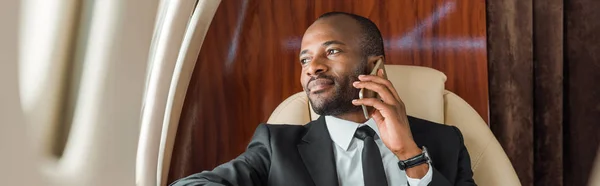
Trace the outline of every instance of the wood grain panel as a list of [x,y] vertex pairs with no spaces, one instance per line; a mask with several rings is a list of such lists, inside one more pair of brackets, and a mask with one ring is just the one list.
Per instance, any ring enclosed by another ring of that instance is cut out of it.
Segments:
[[292,94],[302,90],[299,81],[301,67],[297,61],[301,38],[306,28],[321,14],[331,11],[343,11],[362,15],[371,19],[379,26],[384,37],[387,57],[386,63],[417,65],[435,68],[448,75],[447,88],[462,97],[470,104],[487,120],[488,98],[485,23],[485,1],[460,0],[456,1],[440,0],[421,0],[417,1],[399,0],[380,1],[376,0],[351,1],[341,0],[292,0],[288,1],[272,0],[228,0],[221,2],[207,35],[192,76],[182,114],[175,145],[169,178],[169,182],[196,172],[212,168],[235,157],[243,152],[257,125],[261,122],[265,122],[279,103]]

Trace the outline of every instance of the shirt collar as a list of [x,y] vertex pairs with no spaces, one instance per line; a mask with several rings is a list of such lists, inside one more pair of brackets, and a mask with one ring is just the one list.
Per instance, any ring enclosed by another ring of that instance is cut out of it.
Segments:
[[[350,143],[354,136],[356,129],[362,126],[366,125],[372,128],[376,132],[377,136],[381,136],[380,135],[376,122],[372,118],[368,120],[364,123],[356,123],[351,121],[345,120],[331,116],[325,116],[326,124],[331,138],[335,143],[346,151],[349,147]],[[374,137],[374,139],[378,139],[378,137]]]

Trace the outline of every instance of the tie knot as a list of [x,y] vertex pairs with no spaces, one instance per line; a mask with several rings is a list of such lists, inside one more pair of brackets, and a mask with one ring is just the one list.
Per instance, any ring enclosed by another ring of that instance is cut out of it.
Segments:
[[370,127],[366,125],[365,126],[359,127],[356,131],[354,135],[354,137],[358,138],[359,139],[363,140],[367,137],[369,137],[373,138],[374,134],[375,136],[375,131]]

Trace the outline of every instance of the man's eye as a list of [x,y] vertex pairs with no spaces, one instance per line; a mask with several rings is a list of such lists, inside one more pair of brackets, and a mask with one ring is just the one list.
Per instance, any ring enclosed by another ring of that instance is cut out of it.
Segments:
[[340,50],[336,49],[330,49],[327,51],[328,55],[335,54],[340,52]]
[[309,62],[309,60],[307,59],[302,59],[301,58],[300,63],[303,65]]

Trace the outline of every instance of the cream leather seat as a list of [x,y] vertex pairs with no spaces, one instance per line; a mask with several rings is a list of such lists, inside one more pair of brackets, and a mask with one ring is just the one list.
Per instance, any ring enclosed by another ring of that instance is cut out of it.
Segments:
[[[519,180],[508,158],[500,145],[484,121],[475,110],[462,99],[455,94],[445,89],[446,76],[441,72],[430,68],[414,66],[396,65],[385,65],[388,78],[393,84],[406,106],[408,115],[413,116],[435,122],[458,127],[464,136],[466,146],[469,152],[476,183],[483,186],[505,186],[520,185]],[[318,115],[313,112],[309,105],[307,97],[303,91],[289,97],[278,106],[269,118],[268,123],[279,123],[303,125],[312,120],[318,119]]]

